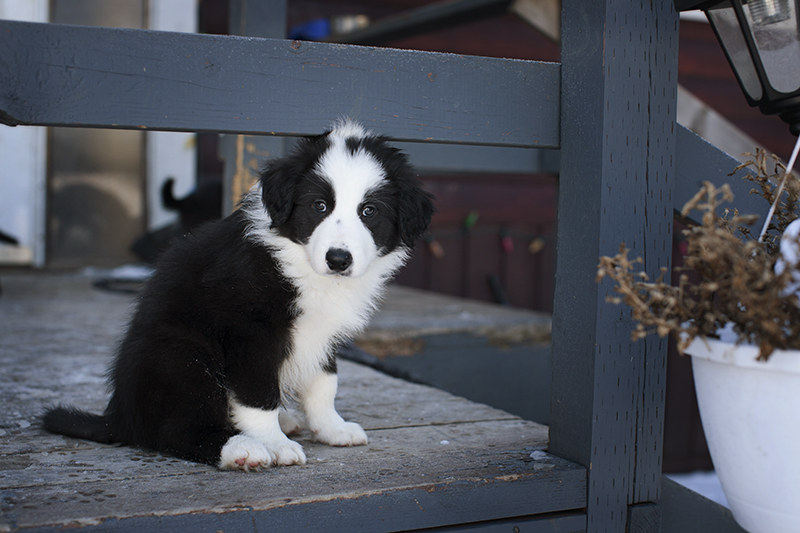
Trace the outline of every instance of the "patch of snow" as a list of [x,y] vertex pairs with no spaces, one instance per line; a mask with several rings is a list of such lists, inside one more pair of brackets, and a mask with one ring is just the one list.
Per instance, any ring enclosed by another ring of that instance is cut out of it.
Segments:
[[729,508],[730,507],[725,496],[718,478],[715,472],[701,471],[697,471],[689,473],[671,474],[666,474],[666,477],[699,494],[719,504]]

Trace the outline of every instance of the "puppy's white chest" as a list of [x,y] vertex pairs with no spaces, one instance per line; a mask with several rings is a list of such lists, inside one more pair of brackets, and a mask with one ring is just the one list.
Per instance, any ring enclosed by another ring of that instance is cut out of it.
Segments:
[[373,307],[371,300],[364,294],[350,294],[335,284],[324,291],[307,290],[301,292],[297,302],[299,313],[292,328],[290,354],[281,370],[281,382],[284,390],[298,392],[325,366],[332,354],[332,350],[339,342],[349,339],[366,325]]

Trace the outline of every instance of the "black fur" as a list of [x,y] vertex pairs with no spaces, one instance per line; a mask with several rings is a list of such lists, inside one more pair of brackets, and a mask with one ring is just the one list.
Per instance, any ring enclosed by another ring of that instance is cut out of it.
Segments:
[[176,198],[173,191],[174,185],[174,179],[170,177],[163,184],[161,190],[162,205],[166,208],[178,212],[182,229],[186,232],[190,231],[205,222],[221,218],[222,194],[222,187],[220,181],[210,181],[198,186],[194,191],[180,199]]
[[110,373],[111,401],[102,417],[61,407],[50,411],[44,417],[45,428],[52,432],[104,442],[118,442],[161,451],[190,460],[216,465],[222,445],[236,433],[228,418],[227,391],[232,389],[240,401],[252,406],[273,409],[280,404],[280,391],[277,385],[277,371],[287,354],[288,332],[293,318],[291,304],[295,297],[294,287],[283,278],[268,250],[242,239],[247,225],[241,213],[237,212],[219,223],[208,224],[181,240],[163,256],[155,273],[142,292],[137,310],[122,341]]
[[[272,219],[272,228],[281,227],[285,225],[294,208],[299,195],[307,191],[300,190],[308,178],[314,178],[313,169],[330,145],[326,135],[303,139],[289,157],[268,162],[262,171],[260,179],[262,187],[262,196],[263,202]],[[299,177],[306,178],[300,181]]]

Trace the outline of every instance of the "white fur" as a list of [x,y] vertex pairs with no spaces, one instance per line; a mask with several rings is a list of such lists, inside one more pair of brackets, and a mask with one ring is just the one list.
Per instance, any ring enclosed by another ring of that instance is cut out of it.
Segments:
[[340,138],[345,139],[349,137],[357,137],[359,138],[368,136],[371,133],[367,130],[359,123],[344,117],[343,117],[333,123],[330,135],[329,133],[330,138]]
[[[280,374],[282,390],[289,395],[305,389],[307,384],[313,379],[329,356],[332,343],[338,340],[352,337],[365,327],[383,295],[386,283],[393,273],[404,264],[408,256],[407,248],[399,248],[388,254],[373,259],[369,269],[360,276],[320,275],[312,268],[306,247],[279,236],[269,228],[270,219],[263,209],[257,207],[248,211],[252,219],[260,213],[260,220],[254,223],[249,233],[250,238],[255,238],[271,248],[281,267],[283,273],[297,287],[299,296],[295,304],[298,315],[295,321],[292,337],[292,356],[286,360]],[[256,198],[260,197],[260,185],[251,194]]]
[[[383,293],[386,279],[375,266],[360,278],[336,276],[320,276],[313,273],[293,279],[299,290],[297,306],[301,314],[296,318],[292,341],[292,355],[281,370],[281,383],[287,386],[287,391],[302,391],[320,369],[320,365],[328,359],[332,342],[344,338],[350,338],[364,328]],[[404,254],[391,254],[374,260],[385,268],[393,270]]]
[[273,462],[273,458],[265,446],[259,442],[251,438],[244,435],[235,435],[229,439],[222,449],[220,456],[219,468],[224,469],[240,469],[247,470],[270,466]]
[[332,211],[312,233],[305,248],[312,267],[317,274],[328,275],[340,275],[329,270],[326,255],[331,248],[346,250],[353,256],[353,265],[343,274],[354,277],[359,277],[364,275],[378,256],[378,250],[370,232],[359,217],[359,206],[368,193],[377,188],[381,182],[375,177],[384,175],[379,164],[371,157],[358,153],[354,156],[340,153],[345,150],[333,150],[326,153],[319,165],[319,172],[331,182],[336,195],[336,204]]
[[294,412],[290,412],[282,408],[279,413],[279,422],[281,430],[287,436],[300,432],[302,428],[302,424]]
[[367,444],[368,440],[366,433],[359,424],[344,421],[334,408],[334,400],[337,391],[338,379],[336,374],[320,373],[309,384],[302,398],[302,407],[306,415],[308,426],[317,441],[336,446],[350,446]]
[[[279,418],[279,410],[266,410],[244,406],[232,399],[229,401],[232,421],[241,434],[263,445],[269,454],[271,464],[281,465],[300,464],[305,464],[306,458],[301,445],[289,439],[281,429]],[[234,437],[227,442],[230,444]]]
[[379,188],[385,178],[385,173],[379,162],[367,152],[360,150],[353,154],[346,148],[345,139],[356,130],[361,128],[344,125],[344,132],[336,129],[329,135],[331,146],[321,158],[316,168],[317,173],[331,184],[335,195],[335,205],[332,211],[312,234],[306,247],[312,268],[320,275],[334,275],[329,270],[326,259],[327,252],[333,247],[349,251],[353,257],[352,267],[344,274],[356,277],[363,275],[371,266],[372,262],[378,255],[378,250],[369,231],[362,222],[359,215],[359,206],[369,193]]

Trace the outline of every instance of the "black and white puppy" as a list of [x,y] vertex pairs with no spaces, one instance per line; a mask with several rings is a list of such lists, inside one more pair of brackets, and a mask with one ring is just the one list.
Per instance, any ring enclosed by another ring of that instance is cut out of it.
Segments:
[[300,444],[286,437],[301,427],[285,408],[287,400],[297,404],[314,439],[337,447],[367,444],[367,436],[359,424],[345,422],[333,407],[337,388],[335,349],[365,326],[391,276],[404,264],[415,242],[427,228],[433,212],[432,196],[422,190],[404,154],[352,121],[340,121],[326,134],[302,140],[290,155],[267,163],[258,183],[245,197],[239,209],[223,220],[200,227],[166,252],[144,289],[110,371],[111,400],[102,416],[62,406],[46,412],[43,426],[51,432],[103,442],[134,445],[225,468],[249,469],[272,465],[304,464],[307,459]]

